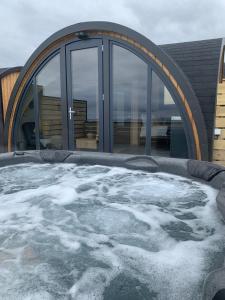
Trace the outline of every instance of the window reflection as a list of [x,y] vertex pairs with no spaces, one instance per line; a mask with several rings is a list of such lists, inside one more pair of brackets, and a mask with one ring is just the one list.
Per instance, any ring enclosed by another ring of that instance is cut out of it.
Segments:
[[97,150],[99,145],[99,114],[98,107],[99,109],[98,74],[98,48],[96,47],[94,48],[84,49],[72,51],[71,56],[72,89],[73,109],[75,111],[74,120],[74,130],[75,134],[74,138],[76,147],[76,149],[88,149]]
[[[111,120],[104,119],[105,124],[112,121],[113,144],[112,148],[113,152],[139,154],[144,154],[146,145],[146,125],[151,135],[147,144],[151,146],[151,154],[155,155],[175,157],[188,157],[187,143],[182,119],[179,110],[170,93],[160,78],[152,71],[151,105],[151,124],[146,124],[147,112],[148,76],[148,65],[131,51],[117,45],[112,45],[112,72],[111,101],[112,105]],[[74,117],[73,124],[76,149],[93,150],[99,150],[99,140],[104,138],[99,136],[99,73],[98,47],[84,49],[71,51],[71,83]],[[38,96],[40,144],[40,149],[63,149],[62,129],[62,109],[60,67],[60,55],[58,54],[45,64],[36,77],[36,87]],[[20,118],[16,127],[16,148],[20,150],[29,149],[36,149],[33,87],[31,84],[24,95],[23,104],[20,108]]]
[[147,72],[148,68],[146,63],[130,51],[118,46],[113,45],[113,86],[112,90],[113,102],[113,152],[142,154],[145,153],[146,133],[146,120],[147,98]]
[[20,117],[19,122],[16,126],[16,149],[19,150],[35,150],[36,148],[35,135],[35,129],[34,108],[33,87],[32,83],[28,88],[24,95],[22,108],[21,106],[20,111]]
[[178,108],[177,108],[171,95],[166,87],[160,78],[152,71],[152,75],[151,116],[151,154],[154,155],[176,157],[187,157],[188,155],[186,138],[181,117]]
[[61,98],[60,71],[60,57],[58,53],[44,66],[37,76],[36,79],[37,88],[39,104],[39,113],[40,121],[39,125],[40,139],[40,145],[41,149],[63,149],[62,136],[62,129]]

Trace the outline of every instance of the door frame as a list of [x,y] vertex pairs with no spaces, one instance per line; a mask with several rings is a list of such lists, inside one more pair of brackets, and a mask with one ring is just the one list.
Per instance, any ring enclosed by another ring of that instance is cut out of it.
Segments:
[[98,48],[98,113],[99,135],[99,142],[97,151],[104,151],[104,109],[104,102],[103,79],[103,43],[102,39],[87,39],[89,40],[76,41],[70,44],[65,46],[65,60],[66,76],[64,77],[66,81],[65,85],[67,92],[67,103],[66,108],[67,112],[66,116],[67,116],[68,141],[68,150],[76,150],[75,135],[74,122],[76,115],[75,117],[73,113],[70,120],[69,116],[69,112],[70,108],[73,108],[72,93],[72,84],[71,61],[71,52],[73,51],[92,48]]

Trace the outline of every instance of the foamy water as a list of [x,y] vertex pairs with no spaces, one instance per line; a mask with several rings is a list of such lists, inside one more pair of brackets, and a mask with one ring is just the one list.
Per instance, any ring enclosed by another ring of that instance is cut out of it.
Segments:
[[33,300],[73,299],[80,300],[100,300],[179,299],[185,300],[201,299],[202,284],[207,273],[222,264],[224,256],[224,225],[215,203],[216,191],[210,187],[176,176],[160,173],[152,174],[141,171],[133,171],[116,167],[92,166],[78,166],[70,164],[40,165],[30,164],[0,168],[0,299]]

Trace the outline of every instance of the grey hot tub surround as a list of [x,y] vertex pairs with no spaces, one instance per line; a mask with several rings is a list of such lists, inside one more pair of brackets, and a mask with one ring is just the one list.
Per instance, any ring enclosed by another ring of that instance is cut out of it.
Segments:
[[[140,156],[124,154],[118,154],[94,152],[90,152],[55,150],[43,150],[41,151],[33,151],[17,152],[2,154],[0,156],[0,167],[23,163],[65,163],[88,164],[94,165],[94,164],[123,167],[130,169],[136,169],[151,172],[164,172],[182,176],[207,184],[218,190],[218,194],[216,199],[218,208],[222,215],[225,222],[225,168],[221,166],[206,162],[187,159],[179,159],[171,158],[146,156],[144,155]],[[219,291],[225,289],[225,263],[223,268],[215,270],[209,274],[205,281],[203,293],[203,300],[221,299]]]

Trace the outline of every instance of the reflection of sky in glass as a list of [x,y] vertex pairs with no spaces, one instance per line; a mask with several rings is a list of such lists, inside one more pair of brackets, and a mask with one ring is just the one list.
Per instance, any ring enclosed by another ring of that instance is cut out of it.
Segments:
[[37,76],[37,84],[40,88],[41,85],[43,89],[43,96],[59,97],[60,99],[61,95],[60,76],[60,55],[58,54],[52,58],[41,70]]
[[174,102],[174,101],[171,95],[166,87],[162,81],[154,71],[152,73],[152,88],[151,103],[152,119],[155,120],[170,120],[172,116],[179,116],[180,114],[178,109]]
[[113,48],[113,118],[115,121],[138,120],[136,119],[142,120],[146,118],[147,96],[147,64],[138,57],[131,52],[121,47],[114,45]]
[[88,120],[96,120],[97,114],[98,91],[98,49],[96,46],[95,48],[91,48],[79,50],[72,51],[71,56],[71,61],[72,83],[72,96],[73,100],[83,100],[87,101],[87,116]]
[[[137,56],[130,51],[121,47],[114,45],[113,50],[113,114],[114,120],[121,121],[128,121],[132,119],[138,119],[142,120],[146,119],[147,87],[147,64]],[[72,85],[72,95],[74,100],[83,100],[87,101],[88,120],[95,120],[98,112],[97,103],[99,98],[98,93],[98,47],[72,51],[71,55]],[[153,70],[152,79],[152,94],[151,101],[152,119],[169,119],[173,116],[180,116],[178,108],[174,105],[170,105],[174,103],[172,97],[162,81]],[[60,55],[56,54],[41,70],[37,76],[37,85],[42,87],[44,96],[55,97],[61,97],[60,72]]]

